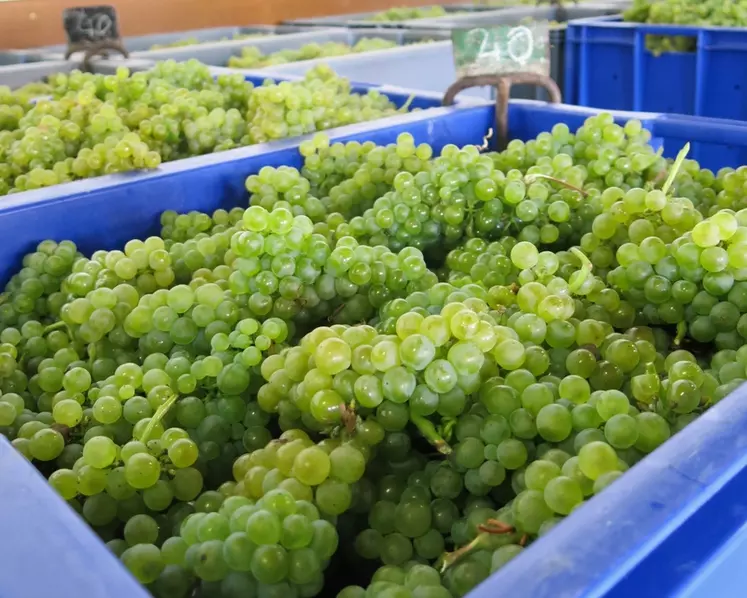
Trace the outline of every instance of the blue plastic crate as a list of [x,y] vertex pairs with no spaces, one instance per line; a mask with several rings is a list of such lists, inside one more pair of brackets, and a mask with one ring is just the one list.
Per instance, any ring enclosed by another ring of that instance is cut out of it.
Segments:
[[[508,596],[515,598],[662,598],[674,595],[690,598],[741,598],[744,593],[679,594],[688,581],[705,579],[710,589],[738,577],[742,562],[723,552],[739,539],[747,512],[747,396],[738,390],[633,468],[618,482],[575,512],[529,549],[474,591],[469,598]],[[11,196],[0,201],[0,235],[7,241],[0,246],[0,280],[18,268],[21,256],[42,239],[73,239],[86,254],[100,248],[120,247],[128,240],[158,233],[158,215],[165,210],[212,210],[246,204],[245,177],[264,166],[301,165],[297,138],[168,163],[153,172],[107,176]],[[53,594],[57,598],[138,598],[142,595],[108,551],[42,480],[29,463],[0,439],[0,558],[7,575],[0,577],[0,598],[21,598]],[[495,120],[492,105],[466,105],[408,114],[383,122],[368,122],[328,132],[333,141],[359,140],[390,144],[402,131],[411,133],[417,143],[428,142],[438,151],[446,144],[479,144]],[[613,115],[619,123],[638,116],[669,156],[677,152],[682,138],[712,142],[718,138],[747,149],[747,124],[707,119],[618,112]],[[574,129],[597,110],[516,100],[509,107],[509,131],[512,138],[528,139],[562,121]]]
[[27,598],[49,596],[60,598],[148,598],[148,594],[101,542],[85,522],[59,498],[46,481],[7,441],[4,436],[0,436],[0,556],[3,574],[0,580],[0,598]]
[[[630,23],[622,22],[619,17],[599,17],[570,21],[567,32],[565,98],[570,103],[608,109],[639,110],[747,120],[747,28],[692,27]],[[695,52],[671,52],[657,56],[647,50],[645,42],[648,35],[687,36],[694,38],[697,46]]]

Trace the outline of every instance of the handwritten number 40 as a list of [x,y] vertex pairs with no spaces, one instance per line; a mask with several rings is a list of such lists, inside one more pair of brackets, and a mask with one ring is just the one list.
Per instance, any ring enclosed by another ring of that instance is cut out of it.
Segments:
[[509,30],[504,56],[501,47],[500,41],[491,36],[486,29],[481,28],[473,30],[470,35],[479,45],[478,56],[483,57],[492,57],[498,60],[508,59],[521,65],[526,64],[530,59],[534,51],[534,42],[532,30],[524,26],[519,26]]
[[107,14],[96,14],[90,17],[81,11],[77,15],[77,29],[88,37],[92,39],[100,38],[105,36],[112,30],[112,20]]

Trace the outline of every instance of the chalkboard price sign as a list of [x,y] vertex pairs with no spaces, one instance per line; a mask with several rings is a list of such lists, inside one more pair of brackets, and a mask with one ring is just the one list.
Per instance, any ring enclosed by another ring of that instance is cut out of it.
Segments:
[[549,48],[549,23],[535,22],[527,25],[497,25],[492,27],[452,30],[452,46],[456,70],[459,77],[524,72],[548,76],[550,64],[548,52]]
[[104,42],[110,42],[119,41],[120,37],[116,9],[110,5],[101,5],[64,9],[63,14],[63,24],[70,46],[92,45]]

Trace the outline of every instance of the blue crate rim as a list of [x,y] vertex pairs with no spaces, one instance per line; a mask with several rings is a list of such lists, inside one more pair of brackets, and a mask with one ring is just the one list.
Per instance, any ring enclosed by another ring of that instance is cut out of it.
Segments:
[[609,29],[654,30],[661,31],[662,36],[666,34],[675,35],[689,35],[695,37],[700,32],[718,32],[738,34],[747,34],[747,30],[743,27],[723,27],[707,25],[700,26],[696,25],[686,25],[655,23],[647,23],[624,21],[622,15],[607,15],[609,16],[589,17],[570,20],[567,23],[568,26],[574,26],[595,27]]

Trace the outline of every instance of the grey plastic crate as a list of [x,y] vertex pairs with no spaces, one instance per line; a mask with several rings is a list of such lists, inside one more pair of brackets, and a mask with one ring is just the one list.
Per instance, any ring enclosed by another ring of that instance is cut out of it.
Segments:
[[[7,86],[13,89],[31,83],[37,82],[57,73],[68,73],[80,67],[79,63],[64,60],[50,61],[12,65],[0,67],[0,85]],[[94,72],[104,74],[114,74],[116,69],[124,65],[134,71],[147,70],[153,66],[151,62],[139,60],[113,61],[107,59],[93,62],[92,68]]]
[[[200,44],[218,42],[225,40],[232,40],[235,36],[256,34],[277,35],[296,33],[309,30],[309,27],[290,25],[252,25],[248,26],[237,26],[197,29],[177,32],[152,34],[140,36],[124,37],[123,44],[129,52],[149,51],[154,45],[161,45],[170,44],[190,39],[194,40]],[[50,58],[62,58],[68,47],[64,44],[58,44],[39,48],[29,51],[42,54]]]
[[[279,75],[301,75],[318,64],[323,63],[328,65],[340,75],[359,83],[399,85],[443,93],[456,78],[451,41],[445,41],[426,45],[393,49],[363,54],[321,59],[268,67],[267,72]],[[452,23],[436,23],[439,19],[427,19],[431,31],[439,30],[450,35],[452,29],[517,24],[528,18],[540,21],[552,21],[563,22],[570,19],[618,13],[621,5],[612,3],[587,3],[562,8],[554,7],[523,7],[483,13],[479,15],[463,15],[451,17]],[[565,57],[565,28],[561,27],[550,31],[551,61],[551,77],[563,88]],[[546,91],[529,86],[513,86],[511,97],[517,99],[547,99]],[[490,88],[476,88],[471,90],[464,90],[463,94],[487,99],[494,98],[494,91]]]
[[10,50],[6,51],[0,51],[0,67],[12,65],[35,63],[44,59],[43,55],[37,51]]
[[[378,21],[371,21],[371,18],[385,11],[372,11],[323,17],[305,18],[282,21],[287,25],[323,27],[368,27],[387,28],[418,27],[420,22],[427,19],[417,19],[401,21],[382,22]],[[466,12],[471,13],[496,10],[496,6],[481,4],[448,4],[446,5],[436,5],[424,6],[419,8],[431,8],[435,6],[440,6],[448,13]]]
[[[259,71],[271,75],[302,75],[315,66],[321,64],[329,65],[336,73],[357,83],[374,84],[386,84],[442,93],[456,80],[451,41],[440,41],[434,43],[395,48],[373,52],[329,58],[323,58],[282,65],[271,66]],[[489,99],[494,97],[491,87],[483,87],[466,90],[460,95]]]
[[249,47],[257,47],[264,55],[283,50],[298,49],[308,44],[315,43],[335,42],[353,44],[365,37],[375,37],[387,39],[402,45],[430,39],[448,40],[450,33],[443,30],[438,31],[368,30],[339,29],[316,29],[308,32],[263,38],[203,44],[200,45],[132,53],[133,58],[156,60],[171,59],[181,61],[196,59],[205,64],[213,66],[226,66],[230,57],[241,55],[242,49]]
[[554,21],[560,23],[573,19],[610,15],[622,12],[632,2],[626,1],[607,1],[587,2],[565,6],[518,6],[483,12],[478,14],[464,14],[418,20],[419,27],[434,29],[467,29],[477,27],[488,27],[496,25],[516,24],[525,19],[531,19],[535,21]]

